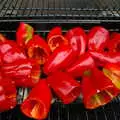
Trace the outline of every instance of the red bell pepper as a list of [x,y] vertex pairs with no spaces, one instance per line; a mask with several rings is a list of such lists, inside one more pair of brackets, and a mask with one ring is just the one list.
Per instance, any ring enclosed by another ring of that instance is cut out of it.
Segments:
[[0,52],[0,67],[1,69],[2,61],[2,56]]
[[87,109],[94,109],[98,107],[106,104],[111,101],[114,97],[118,95],[119,91],[107,77],[105,76],[104,75],[102,72],[96,69],[94,70],[92,70],[91,75],[89,73],[89,76],[84,76],[82,81],[81,84],[81,88],[83,96],[83,100],[84,104]]
[[98,50],[103,51],[106,44],[106,42],[107,44],[110,38],[109,31],[104,28],[100,26],[95,26],[97,27],[93,27],[88,34],[88,48],[89,50],[93,50],[98,51]]
[[6,76],[3,77],[0,72],[0,112],[3,112],[7,110],[13,109],[16,105],[17,101],[16,102],[16,97],[17,93],[14,82],[10,79],[5,77]]
[[25,55],[19,47],[14,41],[10,40],[7,40],[3,42],[0,42],[0,53],[2,57],[1,57],[3,61],[3,62],[7,63],[11,63],[21,59],[26,59],[26,56]]
[[34,35],[33,39],[28,42],[27,47],[27,51],[28,55],[30,58],[34,58],[37,59],[38,63],[40,64],[44,64],[48,58],[48,57],[50,54],[50,49],[46,42],[45,41],[42,37],[38,35]]
[[101,52],[91,51],[89,52],[94,59],[97,65],[100,66],[98,65],[103,66],[107,63],[116,63],[120,64],[120,53],[107,53]]
[[2,73],[3,71],[4,76],[10,77],[10,78],[14,79],[15,82],[17,87],[32,87],[39,82],[40,72],[40,67],[38,64],[37,65],[35,60],[31,60],[27,59],[26,60],[22,60],[14,62],[15,63],[3,64],[2,69]]
[[48,113],[50,110],[51,103],[52,97],[51,92],[46,82],[46,80],[40,80],[40,81],[31,91],[29,95],[22,104],[21,107],[22,112],[27,116],[31,118],[37,119],[42,120],[40,119],[45,119],[47,117]]
[[69,65],[75,61],[77,53],[74,51],[73,50],[70,46],[61,46],[55,50],[49,58],[45,65],[44,66],[44,72],[47,74],[55,72],[55,71],[64,69],[69,66]]
[[35,29],[31,28],[33,27],[25,23],[21,22],[16,32],[16,37],[18,45],[24,48],[25,48],[26,44],[33,38],[34,30]]
[[104,75],[108,77],[119,90],[120,88],[120,65],[116,64],[111,64],[113,63],[110,64],[109,62],[108,65],[107,63],[103,69],[103,71]]
[[108,47],[109,52],[120,52],[120,33],[115,33],[117,32],[113,33],[112,34],[111,40],[108,42],[107,48]]
[[65,34],[65,38],[66,38],[71,46],[72,46],[73,50],[77,51],[79,56],[82,54],[84,54],[87,46],[87,36],[85,32],[82,28],[78,27],[74,27],[76,28],[71,29]]
[[57,26],[57,27],[52,28],[50,32],[48,34],[47,38],[48,44],[52,52],[58,47],[61,45],[65,45],[68,44],[68,40],[62,35],[62,31],[61,27]]
[[66,69],[67,72],[74,77],[79,77],[83,75],[84,71],[88,70],[94,67],[95,67],[95,63],[93,59],[90,55],[89,53],[86,53],[82,55],[76,60],[76,62],[71,65],[71,66]]
[[19,50],[20,52],[20,49],[16,43],[14,43],[16,42],[11,40],[7,40],[3,42],[0,42],[0,53],[3,54],[4,54],[10,50],[13,49],[18,51]]
[[48,77],[47,80],[47,81],[50,86],[54,91],[57,96],[61,99],[64,104],[68,104],[76,100],[80,95],[81,88],[80,87],[80,83],[75,80],[69,75],[67,73],[61,72],[55,72],[55,73]]
[[5,63],[11,63],[15,62],[19,60],[25,60],[26,58],[25,54],[21,51],[13,49],[10,50],[4,54],[2,56],[2,61]]

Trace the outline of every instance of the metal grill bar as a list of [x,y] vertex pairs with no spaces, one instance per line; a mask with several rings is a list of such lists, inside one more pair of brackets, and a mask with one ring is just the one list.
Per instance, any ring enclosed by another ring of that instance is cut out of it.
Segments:
[[1,4],[0,5],[0,19],[6,19],[8,16],[10,20],[11,19],[21,17],[28,17],[23,19],[27,19],[30,17],[37,19],[44,17],[44,19],[56,19],[58,16],[60,20],[61,19],[68,19],[72,18],[76,19],[77,16],[77,19],[85,19],[89,17],[89,19],[118,19],[119,21],[120,17],[120,7],[119,9],[120,1],[118,0],[92,0],[92,2],[91,2],[88,0],[48,0],[26,0],[3,0]]

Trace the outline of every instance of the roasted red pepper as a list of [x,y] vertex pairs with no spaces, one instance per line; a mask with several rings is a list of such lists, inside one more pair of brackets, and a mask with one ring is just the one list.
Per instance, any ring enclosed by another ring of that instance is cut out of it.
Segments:
[[31,26],[25,23],[21,22],[16,32],[16,37],[18,45],[24,48],[25,48],[26,44],[33,38],[34,30]]
[[57,26],[58,27],[55,27],[52,29],[51,30],[48,34],[47,38],[48,44],[52,52],[58,47],[61,45],[65,45],[68,44],[68,40],[66,39],[65,38],[62,34],[62,30],[61,27]]
[[46,80],[40,80],[40,81],[31,91],[29,95],[26,100],[22,103],[21,108],[22,112],[27,116],[32,118],[42,120],[40,119],[45,119],[47,117],[48,113],[50,110],[51,103],[52,97],[51,92],[46,82]]
[[40,64],[44,64],[48,58],[48,57],[50,54],[50,48],[49,47],[43,38],[38,35],[34,35],[33,39],[28,42],[27,47],[27,51],[28,55],[30,58],[34,58],[37,59],[38,63]]
[[61,99],[64,104],[68,104],[76,100],[77,98],[78,97],[79,97],[81,89],[80,87],[80,83],[75,80],[70,76],[66,73],[62,72],[55,72],[55,73],[48,77],[47,80],[47,81],[52,89],[53,89],[56,95]]
[[98,65],[103,66],[107,63],[116,63],[120,64],[120,53],[107,53],[101,52],[91,51],[89,52],[94,59],[97,65],[100,66]]
[[106,42],[107,44],[110,38],[109,31],[104,28],[100,26],[95,26],[97,27],[93,27],[88,34],[88,48],[89,50],[93,50],[98,51],[98,50],[103,51],[106,44]]
[[74,77],[79,77],[83,75],[84,71],[88,70],[94,67],[95,67],[95,63],[93,59],[90,55],[89,53],[86,53],[82,55],[75,61],[77,62],[74,62],[71,66],[66,69],[67,72]]
[[76,60],[76,55],[77,55],[75,51],[73,51],[73,49],[69,46],[61,46],[55,50],[49,58],[44,67],[44,72],[47,74],[55,72],[55,71],[64,69]]
[[108,77],[119,90],[120,88],[120,65],[116,64],[112,64],[108,63],[108,65],[107,63],[103,69],[103,71],[104,75]]
[[111,52],[120,52],[120,33],[115,33],[117,32],[113,33],[112,34],[111,40],[108,42],[107,48],[108,46],[108,51]]
[[2,76],[0,72],[0,112],[3,112],[7,110],[13,109],[16,105],[17,101],[16,102],[16,97],[17,93],[14,82],[10,79],[5,77],[6,76]]
[[17,60],[26,59],[26,56],[25,55],[19,47],[14,41],[10,40],[6,40],[5,42],[0,42],[0,52],[2,57],[1,57],[4,63],[11,63],[17,61]]
[[85,32],[82,28],[78,27],[74,27],[76,28],[71,29],[66,33],[65,37],[68,41],[71,46],[72,46],[73,50],[77,51],[79,56],[82,54],[84,54],[87,46],[87,36]]
[[0,52],[1,54],[5,54],[7,52],[12,49],[19,50],[20,50],[20,49],[16,43],[14,43],[16,42],[11,40],[7,40],[3,42],[0,42]]
[[19,60],[25,60],[26,58],[25,54],[22,52],[18,50],[12,49],[10,50],[3,55],[2,57],[2,61],[5,63],[11,63],[15,62]]
[[40,72],[40,66],[35,62],[37,61],[33,60],[25,59],[26,60],[15,61],[17,62],[7,64],[3,64],[2,68],[1,68],[4,75],[5,76],[12,78],[15,81],[16,85],[16,86],[23,87],[32,87],[37,83],[39,82]]
[[92,70],[91,74],[87,75],[89,76],[84,76],[81,84],[81,88],[83,96],[83,100],[84,104],[87,109],[94,109],[98,107],[106,104],[111,101],[114,97],[118,95],[119,91],[107,77],[105,76],[104,75],[102,72],[96,69],[94,70]]

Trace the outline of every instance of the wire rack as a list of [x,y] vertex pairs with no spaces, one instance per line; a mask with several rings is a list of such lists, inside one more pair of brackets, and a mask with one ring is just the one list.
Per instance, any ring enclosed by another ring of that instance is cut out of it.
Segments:
[[0,0],[0,20],[6,21],[10,20],[17,21],[26,20],[32,21],[34,18],[34,21],[37,20],[51,21],[54,20],[62,20],[64,19],[73,21],[76,20],[78,21],[83,20],[118,20],[119,22],[120,18],[120,0],[91,0],[93,1],[87,0]]
[[[64,105],[59,101],[57,100],[52,104],[51,111],[49,114],[47,119],[45,120],[120,120],[120,96],[116,98],[112,101],[112,102],[104,106],[94,110],[86,110],[83,105],[82,103],[81,105],[81,100],[79,99],[77,100],[73,103],[69,105]],[[29,118],[28,118],[22,114],[20,110],[20,106],[18,105],[15,109],[2,113],[0,113],[0,120],[34,120]],[[19,98],[19,102],[23,100],[23,97],[27,95],[25,94],[30,91],[27,89],[19,88],[19,95],[17,96],[22,96]]]

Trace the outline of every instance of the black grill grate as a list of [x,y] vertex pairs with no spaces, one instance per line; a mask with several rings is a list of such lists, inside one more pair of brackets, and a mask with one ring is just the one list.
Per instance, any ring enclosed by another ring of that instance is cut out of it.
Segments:
[[5,21],[10,20],[18,20],[16,21],[24,20],[28,20],[29,18],[29,21],[34,19],[35,20],[43,19],[49,21],[55,19],[65,19],[73,21],[74,20],[78,20],[78,21],[86,19],[90,20],[90,19],[94,20],[98,19],[99,20],[119,20],[120,18],[120,7],[119,9],[120,1],[118,0],[91,0],[93,1],[87,0],[1,0],[0,3],[0,19]]

